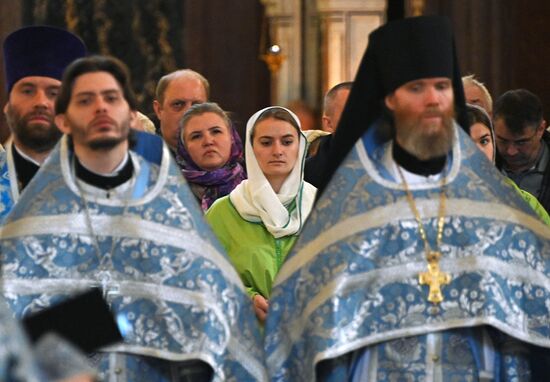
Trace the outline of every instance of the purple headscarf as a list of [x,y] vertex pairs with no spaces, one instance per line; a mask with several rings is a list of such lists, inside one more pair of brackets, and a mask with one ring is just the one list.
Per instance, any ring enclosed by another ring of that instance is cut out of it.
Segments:
[[183,175],[191,186],[198,185],[203,191],[200,201],[202,210],[205,211],[213,204],[215,200],[230,193],[241,181],[247,178],[243,165],[244,161],[243,156],[243,146],[239,135],[232,124],[228,128],[231,133],[231,149],[230,156],[225,165],[218,169],[211,171],[207,171],[199,167],[192,159],[185,146],[181,137],[182,129],[179,130],[176,158],[177,165],[179,165]]

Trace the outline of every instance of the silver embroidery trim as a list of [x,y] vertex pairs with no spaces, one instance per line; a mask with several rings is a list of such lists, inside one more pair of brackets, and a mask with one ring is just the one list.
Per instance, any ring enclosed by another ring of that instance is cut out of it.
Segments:
[[[246,291],[239,277],[231,263],[211,244],[193,233],[176,228],[166,226],[162,224],[143,220],[134,215],[123,216],[93,215],[91,220],[98,236],[141,239],[153,242],[160,242],[166,245],[200,254],[208,253],[211,261],[215,263],[222,272],[229,280],[243,291]],[[22,218],[0,228],[0,238],[7,239],[29,236],[71,234],[89,236],[89,230],[86,224],[85,214],[64,214]]]
[[[163,300],[181,304],[195,305],[199,304],[213,311],[223,325],[225,337],[229,339],[229,343],[217,344],[222,347],[227,348],[228,352],[259,381],[268,380],[263,365],[255,360],[253,355],[249,354],[248,350],[232,336],[229,323],[224,319],[225,313],[219,309],[216,303],[209,297],[200,292],[193,292],[174,287],[164,286],[156,284],[139,282],[120,281],[120,294],[154,299],[159,297]],[[96,280],[74,279],[60,279],[54,280],[50,279],[42,280],[38,283],[34,280],[3,278],[3,290],[6,295],[18,295],[46,293],[51,294],[61,293],[66,294],[72,291],[76,292],[83,289],[97,286]],[[177,354],[172,352],[135,345],[114,345],[101,350],[106,352],[110,351],[123,352],[160,358],[173,361],[182,361],[196,359],[201,359],[213,366],[216,365],[216,361],[206,354]]]
[[[448,320],[444,323],[434,323],[410,329],[401,329],[369,336],[367,339],[363,338],[354,341],[336,345],[318,354],[315,358],[317,362],[327,359],[333,359],[361,348],[383,342],[405,337],[423,335],[430,332],[441,331],[458,328],[471,327],[486,325],[495,327],[508,334],[521,340],[545,347],[550,347],[550,340],[538,341],[532,337],[528,338],[519,333],[509,326],[491,317],[467,319]],[[270,369],[275,370],[280,369],[288,356],[292,344],[289,340],[284,342],[267,357],[267,364],[272,365]]]
[[[441,338],[442,334],[438,332],[434,333],[428,333],[426,339],[426,382],[442,382],[443,380],[442,369],[441,365],[442,361],[442,349]],[[433,359],[437,356],[437,360]]]
[[[383,280],[387,283],[397,279],[416,278],[419,269],[423,269],[420,261],[400,266],[379,269],[351,276],[345,274],[325,286],[306,306],[303,314],[292,321],[285,324],[289,339],[283,343],[268,356],[268,364],[276,365],[275,369],[281,367],[291,350],[292,344],[301,337],[308,322],[309,316],[314,310],[328,299],[349,289],[353,290],[358,285],[363,285],[375,284],[376,279]],[[435,331],[464,327],[470,327],[482,325],[491,325],[510,335],[526,342],[545,347],[550,347],[550,339],[543,337],[536,337],[534,333],[526,335],[524,331],[518,331],[516,326],[509,325],[491,317],[476,317],[474,318],[466,318],[448,319],[442,322],[384,332],[343,344],[339,344],[322,352],[316,359],[320,360],[337,357],[362,347],[371,345],[379,342],[407,336],[420,335]],[[477,255],[456,259],[443,259],[441,263],[442,268],[452,270],[453,275],[480,269],[496,270],[503,276],[510,280],[516,280],[522,283],[526,283],[540,285],[547,290],[550,290],[550,279],[543,273],[524,269],[495,258]],[[517,312],[509,312],[509,316],[521,321]],[[363,317],[357,317],[355,321],[361,321]]]
[[[223,324],[225,337],[229,337],[230,333],[230,329],[229,325],[224,318],[227,315],[218,307],[218,303],[214,301],[203,293],[186,290],[181,288],[142,282],[121,281],[117,280],[119,287],[120,294],[151,299],[160,299],[174,303],[205,307],[213,312]],[[70,291],[77,291],[85,287],[90,287],[97,286],[97,281],[88,279],[82,279],[78,280],[72,279],[43,279],[38,282],[32,279],[23,279],[3,278],[3,290],[6,295],[49,294],[61,293],[66,294]]]
[[[219,344],[222,348],[227,348],[230,354],[258,380],[268,380],[262,365],[256,361],[253,355],[249,354],[245,346],[234,339],[228,322],[224,319],[225,313],[219,309],[216,302],[211,301],[210,297],[198,292],[187,291],[180,288],[152,284],[120,281],[120,294],[154,299],[159,297],[163,300],[181,304],[197,305],[197,303],[211,310],[223,325],[225,337],[229,339],[229,343]],[[87,288],[96,286],[98,282],[91,280],[76,280],[72,279],[50,280],[41,280],[40,284],[33,280],[28,280],[5,278],[3,288],[6,295],[18,295],[46,293],[51,294],[61,293],[65,294]],[[196,359],[203,360],[211,365],[216,365],[216,361],[206,354],[183,354],[140,346],[124,344],[107,347],[101,350],[107,352],[123,352],[160,358],[173,361],[182,361]]]
[[15,204],[19,198],[20,195],[18,185],[17,175],[12,151],[12,147],[11,147],[13,143],[11,139],[6,143],[6,154],[8,170],[8,175],[10,183],[10,187],[12,195],[13,203]]
[[494,376],[495,351],[493,342],[486,329],[482,331],[483,341],[483,360],[484,370],[480,370],[480,379],[493,380]]
[[[169,156],[170,156],[167,146],[163,144],[162,160],[159,170],[158,178],[155,183],[142,197],[130,200],[129,202],[125,200],[103,198],[99,198],[95,201],[99,204],[111,206],[123,206],[121,205],[135,206],[147,203],[157,197],[164,187],[168,177],[170,160]],[[60,153],[60,159],[61,171],[63,178],[66,183],[68,188],[76,195],[80,198],[80,193],[73,177],[69,157],[69,153],[67,137],[63,136],[61,140]]]
[[[277,276],[275,285],[279,285],[289,278],[317,256],[324,249],[337,242],[363,231],[404,220],[414,219],[406,201],[404,200],[391,205],[375,208],[370,211],[348,218],[329,228],[316,238],[308,243],[295,255],[284,262],[282,267]],[[544,238],[550,239],[550,229],[538,219],[519,210],[496,203],[479,202],[466,199],[448,199],[447,204],[447,216],[457,216],[468,218],[487,218],[524,226]],[[437,217],[438,205],[429,199],[420,199],[416,202],[418,208],[424,219]]]
[[372,349],[369,349],[370,353],[371,353],[369,359],[369,371],[370,381],[376,381],[378,376],[378,369],[379,371],[378,361],[379,357],[378,352],[378,348],[376,347]]

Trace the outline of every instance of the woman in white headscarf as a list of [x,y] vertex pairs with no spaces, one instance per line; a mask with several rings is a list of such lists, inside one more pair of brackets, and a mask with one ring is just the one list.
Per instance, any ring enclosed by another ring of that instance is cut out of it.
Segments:
[[316,188],[303,180],[303,170],[306,153],[306,139],[300,128],[299,119],[290,111],[282,107],[268,107],[257,112],[248,120],[246,131],[245,154],[248,179],[243,181],[227,196],[217,200],[207,212],[206,217],[231,259],[253,300],[256,314],[260,322],[265,320],[272,283],[285,258],[295,242],[314,203]]

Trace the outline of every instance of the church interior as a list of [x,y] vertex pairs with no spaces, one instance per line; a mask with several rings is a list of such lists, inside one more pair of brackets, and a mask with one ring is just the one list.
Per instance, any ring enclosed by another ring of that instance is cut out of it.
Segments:
[[[550,78],[547,74],[550,51],[545,49],[549,34],[544,33],[550,12],[550,2],[543,0],[484,0],[240,0],[236,1],[212,0],[205,1],[173,0],[134,1],[129,0],[23,0],[0,3],[0,39],[22,25],[44,24],[63,27],[77,34],[85,41],[90,53],[115,55],[131,67],[134,87],[145,115],[154,116],[152,105],[156,83],[161,76],[178,68],[190,68],[203,74],[211,83],[211,99],[232,113],[232,118],[241,132],[246,121],[254,111],[269,105],[288,105],[297,100],[319,114],[323,95],[331,86],[343,81],[352,81],[368,41],[369,32],[389,20],[416,15],[444,15],[451,19],[455,33],[456,43],[462,75],[473,74],[486,85],[495,99],[508,89],[525,88],[540,96],[547,114],[550,109]],[[9,133],[3,118],[0,127],[0,141],[4,143]],[[5,104],[7,95],[3,90],[0,101]],[[2,74],[2,89],[5,80]]]

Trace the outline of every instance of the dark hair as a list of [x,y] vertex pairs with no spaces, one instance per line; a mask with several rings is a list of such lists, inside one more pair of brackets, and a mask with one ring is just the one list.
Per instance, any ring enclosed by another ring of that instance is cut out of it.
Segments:
[[466,110],[468,122],[468,126],[465,127],[469,134],[471,126],[476,123],[480,123],[484,125],[489,129],[492,130],[492,123],[490,118],[487,112],[481,107],[476,105],[470,104],[466,104]]
[[508,90],[496,100],[494,107],[494,121],[498,118],[503,118],[507,128],[513,133],[520,135],[525,127],[538,127],[543,119],[543,110],[541,101],[536,95],[525,89]]
[[265,111],[258,117],[250,134],[250,138],[252,143],[254,137],[255,127],[262,121],[270,118],[287,122],[291,124],[297,131],[299,137],[300,133],[300,126],[296,120],[285,108],[279,107],[274,107]]
[[[139,138],[138,135],[141,134],[149,134],[132,128],[130,128],[128,134],[128,141],[129,147],[130,149],[134,149],[136,145]],[[67,141],[68,147],[73,153],[74,151],[74,146],[73,137],[71,134],[67,135]]]
[[76,60],[67,67],[63,75],[61,88],[55,104],[55,108],[56,114],[60,114],[65,113],[71,100],[73,87],[77,77],[87,73],[96,72],[106,72],[112,75],[116,80],[122,89],[124,97],[132,110],[137,110],[138,105],[137,100],[131,86],[131,78],[127,66],[121,61],[113,57],[107,56],[94,55],[82,58]]

